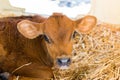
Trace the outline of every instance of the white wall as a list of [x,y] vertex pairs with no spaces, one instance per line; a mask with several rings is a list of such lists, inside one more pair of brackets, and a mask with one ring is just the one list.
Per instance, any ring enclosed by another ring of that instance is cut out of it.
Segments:
[[59,2],[47,0],[10,0],[10,2],[13,6],[25,8],[26,10],[26,12],[34,13],[43,14],[50,15],[54,12],[61,12],[65,14],[70,17],[75,17],[79,14],[87,14],[89,12],[90,8],[91,5],[89,3],[88,5],[84,4],[80,5],[81,6],[71,8],[65,7],[58,7],[57,3]]
[[104,22],[115,24],[120,24],[120,0],[92,0],[92,3],[91,14],[94,15],[100,20]]

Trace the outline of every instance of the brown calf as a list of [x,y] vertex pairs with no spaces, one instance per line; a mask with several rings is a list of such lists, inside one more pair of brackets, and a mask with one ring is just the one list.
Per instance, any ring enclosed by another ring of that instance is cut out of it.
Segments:
[[1,72],[8,72],[14,75],[18,75],[22,76],[35,78],[39,80],[42,79],[48,79],[54,76],[53,75],[51,68],[54,66],[63,69],[69,67],[69,66],[71,62],[72,49],[73,41],[72,43],[74,33],[75,31],[85,33],[89,32],[94,26],[96,23],[96,18],[92,16],[86,16],[81,19],[74,21],[73,21],[64,15],[60,14],[54,14],[47,19],[38,16],[28,17],[22,17],[8,18],[0,19],[0,65]]

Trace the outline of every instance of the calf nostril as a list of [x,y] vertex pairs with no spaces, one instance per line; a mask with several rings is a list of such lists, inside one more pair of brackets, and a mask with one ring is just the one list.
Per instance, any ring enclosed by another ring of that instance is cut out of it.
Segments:
[[57,62],[59,65],[63,63],[62,62],[61,59],[57,59]]
[[67,61],[69,64],[71,61],[70,57]]
[[60,66],[69,66],[69,65],[71,61],[71,59],[69,58],[58,58],[57,60],[57,64]]

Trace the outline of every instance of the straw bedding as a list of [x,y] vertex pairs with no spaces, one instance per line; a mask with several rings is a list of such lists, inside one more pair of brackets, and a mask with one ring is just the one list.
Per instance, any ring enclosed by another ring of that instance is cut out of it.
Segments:
[[74,39],[74,44],[73,49],[74,47],[73,54],[74,54],[72,59],[73,59],[72,65],[71,66],[69,70],[56,70],[55,68],[54,74],[56,78],[56,80],[120,80],[120,29],[120,25],[112,25],[104,23],[103,23],[96,25],[96,26],[89,34],[85,34],[79,33],[81,34],[76,34],[75,41]]
[[[55,80],[120,80],[120,25],[114,25],[103,23],[101,23],[97,25],[96,26],[91,32],[87,34],[81,34],[83,33],[78,34],[77,32],[75,39],[74,38],[73,53],[73,58],[72,56],[73,61],[72,64],[68,70],[65,70],[53,69],[54,71]],[[21,78],[20,80],[26,80]],[[28,80],[33,80],[31,79],[25,79]],[[15,78],[14,80],[16,80]]]

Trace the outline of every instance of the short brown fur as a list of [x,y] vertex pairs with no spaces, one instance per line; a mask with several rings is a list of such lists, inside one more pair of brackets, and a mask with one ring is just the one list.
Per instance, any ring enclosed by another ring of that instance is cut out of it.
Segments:
[[[28,66],[30,67],[25,67],[13,73],[13,74],[18,75],[30,77],[37,77],[45,79],[43,78],[48,78],[53,76],[52,73],[51,69],[52,65],[53,64],[51,58],[50,60],[49,54],[47,54],[44,50],[44,44],[42,44],[43,40],[43,38],[44,37],[40,36],[32,40],[26,38],[19,33],[16,27],[18,22],[19,22],[24,19],[30,20],[34,22],[42,22],[46,19],[39,16],[22,16],[20,17],[13,17],[0,19],[0,23],[4,24],[4,28],[1,29],[0,34],[0,45],[4,45],[2,46],[1,47],[2,51],[0,51],[0,54],[4,54],[3,52],[7,52],[6,55],[0,57],[3,60],[0,60],[0,69],[3,71],[10,72],[10,73],[16,69],[17,68],[25,64],[32,62],[32,64]],[[46,76],[44,75],[42,74],[46,74]],[[45,73],[46,71],[47,73],[47,74]],[[4,47],[4,51],[3,50]],[[46,57],[43,57],[44,56]]]
[[[86,32],[93,28],[96,22],[96,18],[92,16],[88,16],[84,18],[82,18],[82,20],[73,21],[66,17],[65,15],[59,14],[55,13],[57,14],[54,14],[47,19],[39,16],[28,16],[14,17],[4,18],[0,19],[0,45],[2,45],[2,48],[0,48],[3,51],[0,51],[0,54],[6,54],[1,56],[0,57],[0,69],[5,72],[8,72],[14,75],[18,75],[22,76],[35,78],[40,79],[48,79],[52,77],[53,77],[52,69],[50,69],[54,66],[56,66],[56,59],[59,58],[67,58],[65,57],[71,58],[72,52],[72,44],[73,46],[72,37],[75,30],[77,31]],[[45,41],[44,36],[45,35],[50,38],[50,43]],[[24,66],[23,65],[27,65],[25,64],[29,64],[28,66]],[[24,67],[20,68],[22,66]]]

